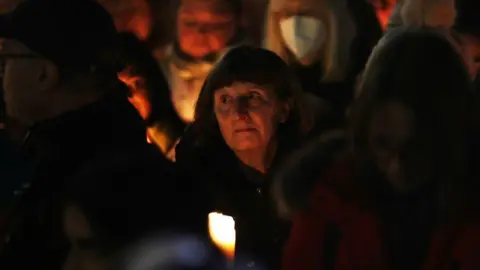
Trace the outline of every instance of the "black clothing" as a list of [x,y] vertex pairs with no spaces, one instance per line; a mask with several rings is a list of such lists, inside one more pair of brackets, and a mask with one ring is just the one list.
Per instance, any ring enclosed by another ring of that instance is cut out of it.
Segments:
[[146,132],[141,118],[124,96],[106,98],[93,104],[87,105],[77,110],[66,113],[54,119],[47,120],[35,126],[25,144],[25,153],[35,164],[34,178],[30,187],[22,197],[9,223],[8,242],[0,255],[0,269],[46,269],[55,270],[61,268],[68,246],[63,236],[61,207],[62,208],[62,193],[67,180],[73,176],[83,165],[102,156],[109,156],[124,155],[133,157],[150,156],[154,158],[160,158],[158,164],[162,164],[166,168],[158,167],[159,172],[166,169],[169,163],[160,155],[154,155],[158,152],[154,147],[147,144],[145,136]]
[[236,262],[265,267],[261,269],[280,269],[281,256],[283,244],[287,237],[290,226],[289,222],[281,221],[277,216],[269,193],[270,187],[270,175],[284,152],[279,150],[274,164],[266,176],[261,173],[241,163],[224,143],[206,146],[196,146],[191,133],[188,129],[176,149],[176,160],[178,168],[181,172],[190,174],[200,182],[198,188],[203,189],[206,195],[203,199],[206,207],[205,212],[219,212],[233,217],[235,221],[236,237]]

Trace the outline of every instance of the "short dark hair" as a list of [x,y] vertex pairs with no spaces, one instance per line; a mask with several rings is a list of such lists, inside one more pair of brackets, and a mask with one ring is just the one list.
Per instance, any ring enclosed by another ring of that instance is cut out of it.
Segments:
[[302,90],[299,82],[286,63],[277,55],[269,50],[243,45],[232,49],[227,53],[213,69],[208,76],[201,90],[195,109],[195,122],[193,127],[198,136],[199,142],[203,142],[213,138],[217,138],[221,137],[218,125],[213,109],[214,104],[213,95],[220,88],[231,85],[235,82],[248,82],[267,87],[273,90],[279,100],[285,101],[291,99],[293,103],[288,120],[280,127],[279,132],[289,133],[292,139],[302,137],[305,133],[309,131],[312,125],[312,117],[304,105]]

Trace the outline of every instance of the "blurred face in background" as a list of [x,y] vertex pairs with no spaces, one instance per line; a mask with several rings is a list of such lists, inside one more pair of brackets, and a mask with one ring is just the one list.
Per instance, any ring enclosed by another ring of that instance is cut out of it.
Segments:
[[225,48],[230,40],[234,35],[237,28],[238,20],[228,2],[224,0],[183,0],[180,8],[178,12],[177,27],[177,36],[180,47],[182,51],[195,58],[202,58],[209,54],[219,52]]
[[132,74],[130,68],[127,69],[119,73],[118,74],[118,78],[123,82],[130,88],[131,92],[129,98],[130,103],[136,108],[140,115],[144,120],[147,119],[151,112],[151,104],[148,97],[148,92],[147,92],[144,78]]
[[279,100],[274,92],[270,89],[246,82],[235,82],[230,86],[219,89],[214,93],[214,111],[222,135],[226,143],[234,152],[257,149],[262,150],[266,149],[275,136],[279,124],[286,122],[289,112],[289,107],[287,103]]
[[385,30],[388,23],[389,18],[395,5],[397,1],[395,0],[370,0],[370,1],[375,8],[376,10],[377,17],[383,29]]
[[113,16],[116,27],[118,31],[125,31],[134,33],[139,39],[143,40],[147,39],[151,31],[152,25],[153,24],[151,11],[148,2],[144,0],[99,0],[98,2]]
[[368,149],[377,167],[392,187],[395,190],[402,193],[416,190],[422,187],[431,180],[433,167],[433,153],[432,137],[426,132],[417,129],[414,123],[415,117],[412,110],[400,103],[391,101],[383,103],[375,110],[370,123],[368,137]]

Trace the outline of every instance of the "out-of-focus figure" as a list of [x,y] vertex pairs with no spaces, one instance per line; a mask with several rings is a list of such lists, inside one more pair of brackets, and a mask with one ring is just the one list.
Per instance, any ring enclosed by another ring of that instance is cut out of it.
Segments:
[[146,40],[150,35],[153,25],[153,16],[148,0],[97,0],[112,16],[114,19],[115,25],[118,31],[133,32],[140,40]]
[[397,2],[399,2],[402,0],[370,0],[375,7],[376,9],[377,17],[383,29],[386,29],[389,21],[390,16]]
[[[439,31],[444,33],[460,51],[469,69],[472,81],[477,77],[478,69],[475,64],[475,57],[479,52],[475,49],[474,40],[471,40],[470,35],[461,33],[454,24],[459,24],[459,29],[471,28],[471,26],[464,27],[465,20],[470,21],[466,24],[470,24],[472,20],[468,14],[462,14],[461,18],[457,18],[457,10],[465,10],[466,8],[462,1],[446,0],[403,0],[398,2],[390,18],[388,30],[398,27],[426,26],[435,28]],[[469,8],[474,8],[469,6]]]
[[1,234],[5,244],[0,254],[0,269],[60,269],[65,253],[65,242],[60,226],[61,212],[59,208],[65,186],[70,176],[84,164],[101,155],[126,156],[137,159],[147,156],[158,161],[156,169],[162,174],[171,165],[154,146],[147,144],[145,125],[135,108],[128,102],[128,88],[118,79],[117,74],[124,67],[119,60],[118,32],[109,13],[93,0],[37,0],[23,2],[9,15],[5,32],[0,34],[8,38],[3,43],[0,55],[5,64],[3,79],[4,97],[7,115],[29,128],[22,146],[22,154],[34,164],[33,181],[18,197],[13,213],[9,218],[6,234]]
[[432,27],[451,27],[455,20],[456,15],[455,6],[455,0],[403,0],[400,12],[404,25],[424,25]]
[[[469,75],[461,55],[448,38],[436,29],[400,28],[392,30],[372,57],[364,73],[361,95],[352,107],[350,136],[334,151],[328,151],[329,143],[309,147],[310,156],[295,156],[303,162],[297,162],[296,173],[291,174],[284,188],[306,184],[304,180],[298,181],[305,163],[318,164],[313,168],[316,185],[298,198],[308,197],[307,207],[293,213],[293,225],[284,258],[283,269],[432,269],[475,269],[479,265],[480,233],[479,219],[478,182],[476,175],[472,175],[468,163],[470,122],[473,102]],[[284,195],[291,194],[290,189],[284,189]]]
[[162,63],[162,67],[169,81],[172,101],[178,114],[184,122],[189,123],[194,120],[195,105],[202,85],[207,75],[213,66],[230,47],[246,42],[246,36],[241,26],[242,1],[237,0],[182,0],[178,9],[177,20],[177,30],[174,42],[167,50],[166,57]]
[[226,266],[220,267],[227,260],[221,260],[220,254],[215,252],[208,240],[205,229],[206,217],[196,215],[191,211],[196,204],[185,202],[191,198],[190,193],[178,187],[179,181],[175,181],[172,174],[159,173],[158,166],[154,160],[143,157],[101,155],[89,163],[84,165],[69,180],[61,207],[63,213],[61,223],[64,232],[70,243],[66,250],[68,254],[63,264],[63,270],[106,270],[110,269],[123,270],[171,269],[172,265],[187,267],[191,269],[212,269],[224,270]]
[[398,1],[390,16],[389,22],[386,30],[403,25],[410,26],[425,26],[443,28],[448,28],[453,26],[456,17],[455,2],[454,0],[402,0]]
[[306,0],[271,0],[268,11],[265,38],[265,47],[280,55],[296,72],[300,78],[305,91],[314,93],[331,102],[333,106],[341,110],[345,109],[351,98],[358,74],[362,71],[368,56],[382,34],[382,30],[376,16],[374,7],[368,1],[350,0],[324,0],[320,1]]
[[124,56],[127,66],[127,68],[119,74],[119,78],[127,84],[131,88],[130,102],[135,106],[147,125],[148,139],[155,144],[166,154],[171,150],[175,142],[183,133],[185,126],[174,109],[170,97],[169,85],[162,71],[145,43],[140,40],[130,33],[121,33],[120,36],[123,44]]
[[279,269],[283,243],[289,228],[288,224],[277,218],[270,200],[270,176],[282,163],[289,153],[307,138],[312,126],[311,111],[306,108],[301,89],[295,77],[284,61],[274,53],[264,49],[247,46],[241,46],[230,50],[212,71],[204,84],[196,107],[195,122],[189,127],[176,148],[176,159],[179,173],[193,177],[198,183],[199,189],[205,190],[211,207],[210,212],[217,212],[233,217],[235,221],[236,240],[235,247],[235,260],[237,268],[248,265],[270,269]]

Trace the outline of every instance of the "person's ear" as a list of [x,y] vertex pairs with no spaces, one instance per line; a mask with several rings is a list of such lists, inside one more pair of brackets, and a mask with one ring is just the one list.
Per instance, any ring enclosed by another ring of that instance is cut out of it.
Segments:
[[53,88],[58,84],[59,78],[59,71],[55,64],[49,61],[42,61],[42,63],[39,70],[38,79],[39,89],[42,90],[48,90]]

